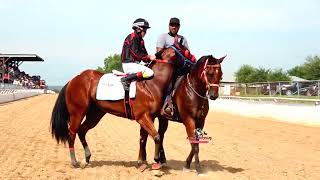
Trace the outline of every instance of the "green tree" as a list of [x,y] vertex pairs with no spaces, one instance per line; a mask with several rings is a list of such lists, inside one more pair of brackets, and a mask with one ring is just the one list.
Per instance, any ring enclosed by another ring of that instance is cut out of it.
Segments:
[[320,78],[320,60],[319,56],[313,56],[315,57],[308,56],[310,57],[307,57],[306,61],[303,65],[304,69],[304,74],[305,72],[304,78],[310,80],[319,80]]
[[290,75],[299,77],[310,80],[319,80],[320,78],[320,57],[318,56],[308,56],[305,63],[301,65],[295,67],[289,70],[288,71],[288,72]]
[[121,60],[121,56],[118,54],[113,54],[115,55],[111,55],[104,59],[104,67],[97,66],[97,70],[103,73],[109,73],[114,69],[119,71],[123,71],[122,66]]
[[236,80],[237,82],[244,83],[264,82],[271,81],[288,81],[291,79],[290,78],[286,72],[285,72],[281,69],[280,69],[273,70],[262,68],[263,67],[255,68],[249,65],[243,65],[235,74]]
[[248,83],[253,82],[253,75],[255,71],[255,68],[249,65],[245,65],[247,64],[244,65],[243,64],[237,72],[235,72],[236,82],[243,83]]
[[268,77],[268,75],[270,71],[269,69],[264,69],[266,68],[258,67],[260,68],[256,69],[255,70],[251,76],[252,76],[252,81],[255,82],[266,82]]
[[289,81],[291,80],[289,76],[286,72],[281,69],[276,69],[274,70],[273,70],[268,73],[267,80],[272,82],[275,81]]
[[295,67],[287,71],[287,72],[289,75],[303,78],[305,77],[305,74],[303,66],[295,66]]

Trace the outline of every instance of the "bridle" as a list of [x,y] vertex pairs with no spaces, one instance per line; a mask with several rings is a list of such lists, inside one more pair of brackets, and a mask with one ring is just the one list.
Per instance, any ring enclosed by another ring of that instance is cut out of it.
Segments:
[[[205,67],[202,73],[201,72],[201,77],[200,75],[201,79],[203,76],[206,84],[206,88],[209,89],[212,87],[216,87],[219,88],[219,83],[210,83],[208,80],[207,76],[207,72],[205,71],[207,64],[207,63],[206,61]],[[213,65],[209,65],[215,68],[220,68],[221,66],[220,64],[217,64]]]
[[[211,83],[208,81],[206,69],[208,61],[208,59],[207,59],[204,66],[203,70],[200,77],[203,78],[204,78],[206,84],[206,88],[207,90],[211,88],[211,87],[215,87],[219,88],[219,83]],[[187,75],[187,81],[188,85],[196,95],[204,99],[208,99],[208,97],[207,96],[203,96],[201,95],[193,88],[191,82],[190,84],[189,76],[189,72]],[[220,68],[221,66],[221,64],[217,64],[213,65],[209,65],[215,68]]]
[[189,72],[187,75],[187,81],[188,85],[196,95],[204,99],[208,99],[208,97],[200,95],[192,86],[189,79]]

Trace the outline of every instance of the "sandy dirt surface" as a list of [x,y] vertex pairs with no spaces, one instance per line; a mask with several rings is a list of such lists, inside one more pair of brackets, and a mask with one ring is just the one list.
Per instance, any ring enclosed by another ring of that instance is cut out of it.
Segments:
[[[267,119],[261,119],[218,113],[210,113],[206,120],[205,131],[214,139],[210,143],[200,145],[200,158],[202,166],[206,173],[200,177],[196,175],[193,162],[191,173],[182,170],[186,158],[191,148],[186,139],[186,134],[184,126],[178,123],[170,122],[165,141],[165,147],[168,163],[164,170],[165,174],[160,179],[278,179],[320,179],[320,128],[277,122]],[[92,153],[91,164],[84,169],[73,169],[70,165],[69,152],[67,146],[57,144],[50,134],[49,127],[51,112],[57,95],[43,95],[5,104],[0,106],[0,179],[128,179],[157,179],[149,169],[141,173],[136,169],[138,155],[139,127],[137,123],[110,115],[106,115],[98,125],[87,134],[87,140]],[[148,162],[152,163],[154,148],[154,143],[150,138],[147,146]],[[84,160],[84,151],[77,137],[76,146],[76,152],[78,160]]]

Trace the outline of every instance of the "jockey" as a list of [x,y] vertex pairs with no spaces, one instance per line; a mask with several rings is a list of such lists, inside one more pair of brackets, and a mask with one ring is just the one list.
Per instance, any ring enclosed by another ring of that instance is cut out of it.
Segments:
[[[196,60],[195,56],[190,53],[188,43],[185,37],[181,35],[177,34],[180,28],[180,21],[178,18],[174,17],[170,19],[169,24],[169,32],[160,35],[157,41],[156,48],[157,53],[156,54],[157,57],[161,54],[164,49],[169,47],[175,44],[179,44],[183,46],[187,49],[180,53],[183,55],[194,63],[196,62]],[[166,94],[167,94],[166,97],[162,112],[167,116],[171,116],[173,115],[172,106],[173,108],[171,96],[173,89],[174,91],[175,83],[179,83],[179,79],[183,74],[176,75],[178,74],[176,74],[173,78],[169,87]],[[185,70],[189,71],[190,67]],[[183,73],[188,73],[184,71]]]
[[[160,35],[157,41],[156,48],[157,53],[160,54],[162,54],[158,52],[160,52],[164,49],[170,47],[170,46],[176,44],[174,43],[178,43],[180,44],[188,49],[189,49],[188,43],[186,38],[183,36],[178,34],[180,27],[180,21],[178,18],[174,17],[170,19],[169,24],[169,32]],[[197,61],[196,60],[196,58],[191,54],[189,50],[185,50],[187,51],[183,52],[184,56],[188,59],[189,59],[193,62]]]
[[147,31],[150,27],[148,21],[142,18],[138,18],[133,22],[132,26],[133,32],[127,36],[124,42],[121,56],[122,62],[122,66],[125,73],[129,73],[124,77],[120,79],[125,88],[129,88],[130,81],[149,79],[153,77],[154,73],[151,69],[141,63],[151,61],[156,59],[155,55],[148,55],[147,51],[145,47],[143,38],[146,34]]

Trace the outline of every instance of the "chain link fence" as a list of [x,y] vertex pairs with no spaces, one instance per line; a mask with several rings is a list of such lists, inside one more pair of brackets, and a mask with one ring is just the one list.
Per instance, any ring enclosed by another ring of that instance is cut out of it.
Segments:
[[315,81],[290,81],[272,82],[246,83],[248,84],[240,83],[232,83],[222,82],[221,84],[220,95],[229,96],[270,96],[275,97],[279,96],[288,97],[297,97],[316,98],[320,98],[320,80]]

